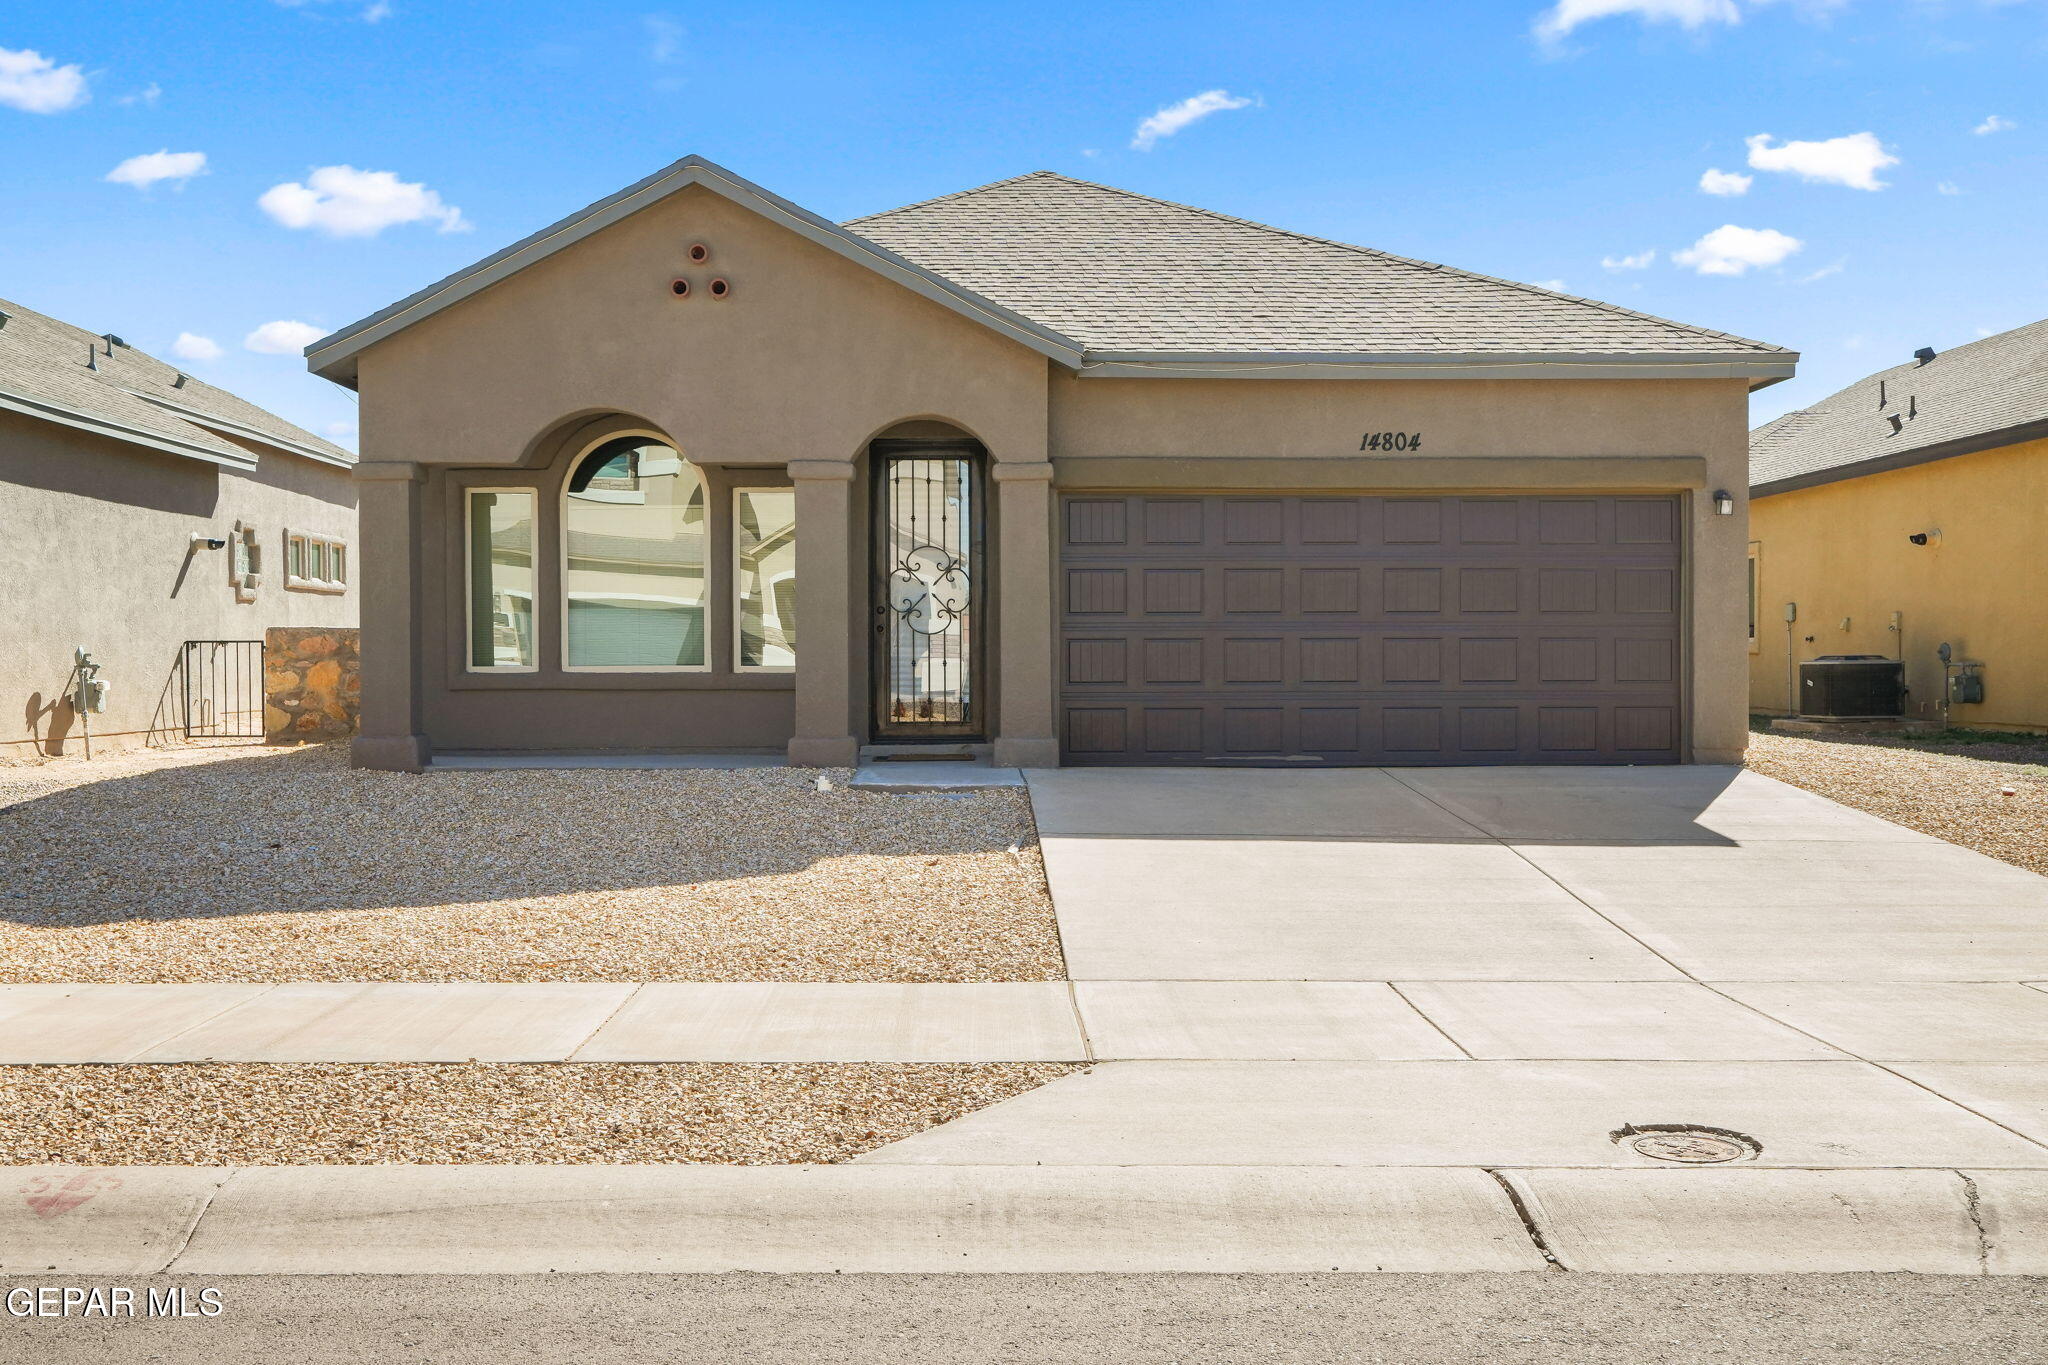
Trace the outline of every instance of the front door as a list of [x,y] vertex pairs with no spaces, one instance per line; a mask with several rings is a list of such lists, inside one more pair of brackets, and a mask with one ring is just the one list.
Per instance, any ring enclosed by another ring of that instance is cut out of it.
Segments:
[[876,739],[971,738],[983,735],[986,700],[981,685],[981,648],[983,455],[978,445],[956,442],[877,441],[873,449],[876,558],[873,595],[874,731]]

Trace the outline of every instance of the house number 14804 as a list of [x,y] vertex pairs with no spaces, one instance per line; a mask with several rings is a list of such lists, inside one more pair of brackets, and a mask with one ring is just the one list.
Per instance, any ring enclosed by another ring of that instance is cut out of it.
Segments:
[[1377,432],[1365,434],[1359,448],[1362,451],[1410,451],[1420,449],[1423,440],[1420,433]]

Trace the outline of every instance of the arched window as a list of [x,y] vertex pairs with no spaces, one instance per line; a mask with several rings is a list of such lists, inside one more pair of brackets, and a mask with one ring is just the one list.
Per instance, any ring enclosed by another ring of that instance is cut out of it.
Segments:
[[595,670],[706,669],[706,492],[703,478],[675,449],[649,437],[623,437],[605,443],[578,461],[565,485],[562,514],[563,558],[564,666]]

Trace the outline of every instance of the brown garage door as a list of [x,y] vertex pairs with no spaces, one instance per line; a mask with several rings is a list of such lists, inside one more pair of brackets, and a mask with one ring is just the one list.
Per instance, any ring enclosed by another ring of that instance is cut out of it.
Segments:
[[1669,496],[1441,497],[1070,495],[1062,501],[1062,748],[1068,764],[1325,764],[1675,763],[1679,748],[1679,503]]

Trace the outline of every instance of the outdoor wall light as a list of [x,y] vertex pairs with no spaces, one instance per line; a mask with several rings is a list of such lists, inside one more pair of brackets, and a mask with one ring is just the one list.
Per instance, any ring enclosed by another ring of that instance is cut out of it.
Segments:
[[1733,515],[1735,508],[1735,500],[1732,494],[1725,490],[1718,490],[1711,496],[1716,514],[1725,516]]
[[190,543],[195,549],[201,547],[211,550],[220,550],[226,547],[228,541],[224,538],[207,536],[203,533],[193,532],[190,537]]
[[1932,544],[1939,545],[1942,533],[1937,529],[1909,534],[1908,539],[1912,545],[1924,547]]

